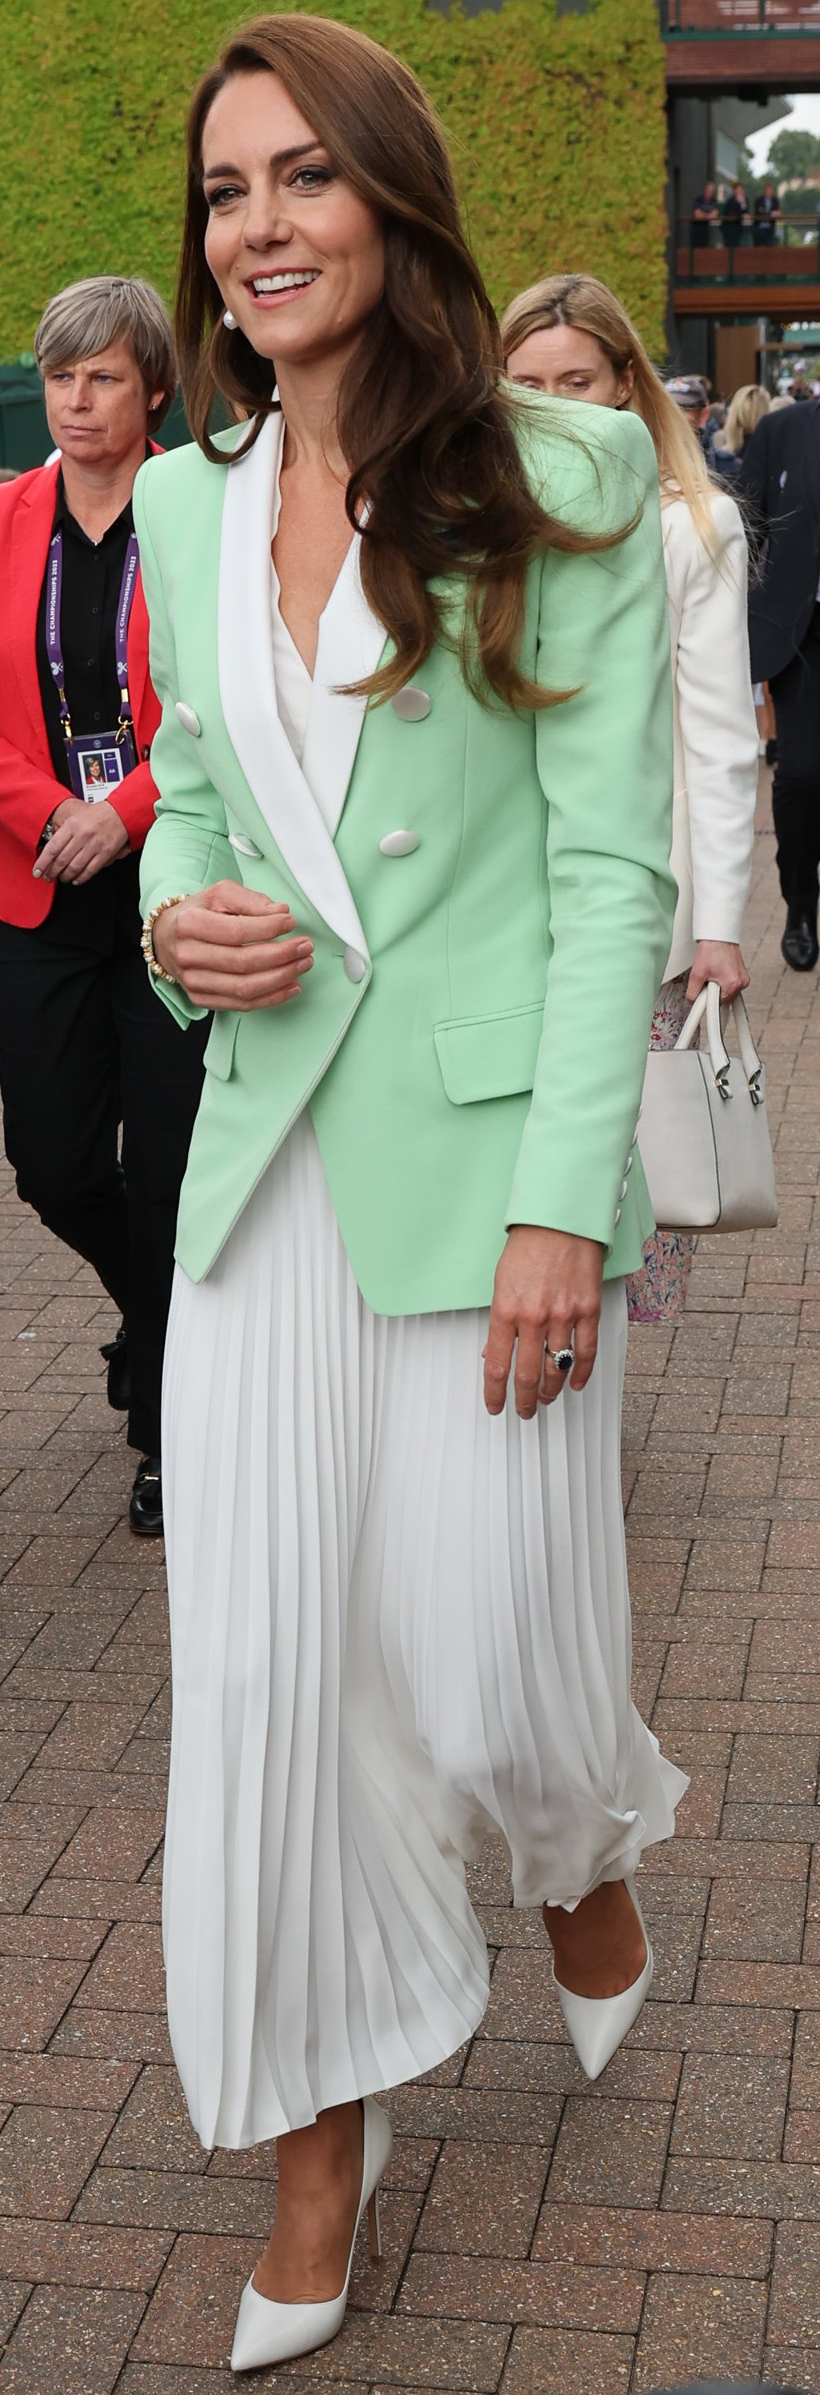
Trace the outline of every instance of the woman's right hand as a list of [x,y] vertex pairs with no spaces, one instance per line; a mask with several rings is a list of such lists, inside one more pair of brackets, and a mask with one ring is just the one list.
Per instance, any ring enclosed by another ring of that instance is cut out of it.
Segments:
[[313,963],[313,941],[297,933],[295,921],[286,906],[231,880],[225,880],[162,911],[153,926],[153,947],[158,962],[194,1003],[211,1011],[230,1010],[246,1011],[280,1005],[300,994],[302,979]]

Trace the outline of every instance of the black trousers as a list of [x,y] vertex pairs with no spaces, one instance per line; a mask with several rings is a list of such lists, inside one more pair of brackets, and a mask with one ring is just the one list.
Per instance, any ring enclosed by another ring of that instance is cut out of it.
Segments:
[[815,608],[800,654],[769,682],[776,715],[777,757],[773,785],[773,815],[778,844],[777,857],[782,893],[791,914],[816,918],[818,899],[818,864],[820,860],[820,606]]
[[57,1237],[91,1264],[127,1321],[131,1398],[127,1438],[145,1454],[159,1455],[161,1374],[179,1192],[202,1083],[202,1057],[209,1024],[196,1023],[183,1033],[153,992],[132,931],[117,930],[111,954],[50,937],[48,923],[33,931],[0,923],[0,1081],[7,1155],[16,1173],[18,1193]]

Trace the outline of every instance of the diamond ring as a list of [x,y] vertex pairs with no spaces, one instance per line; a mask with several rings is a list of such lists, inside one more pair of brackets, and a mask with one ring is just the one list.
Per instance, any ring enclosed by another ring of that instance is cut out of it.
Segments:
[[571,1369],[574,1361],[573,1351],[571,1347],[562,1347],[554,1352],[548,1345],[545,1352],[560,1373],[565,1374]]

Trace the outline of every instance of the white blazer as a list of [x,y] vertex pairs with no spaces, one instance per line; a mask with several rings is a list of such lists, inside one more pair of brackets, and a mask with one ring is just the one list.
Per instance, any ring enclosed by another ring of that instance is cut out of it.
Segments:
[[683,499],[670,500],[663,508],[663,534],[669,608],[674,702],[674,788],[671,866],[680,890],[665,981],[689,968],[698,939],[740,942],[751,873],[758,765],[757,728],[752,695],[747,618],[747,545],[739,507],[727,492],[712,493],[712,512],[719,549],[714,561],[697,532],[689,507]]

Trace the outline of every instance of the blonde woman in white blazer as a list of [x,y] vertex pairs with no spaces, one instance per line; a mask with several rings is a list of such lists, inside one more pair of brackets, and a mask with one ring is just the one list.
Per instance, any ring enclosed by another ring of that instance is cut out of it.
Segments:
[[[741,512],[729,493],[712,482],[697,435],[653,368],[631,321],[615,296],[591,275],[548,276],[514,300],[501,322],[507,373],[514,382],[547,394],[640,413],[653,436],[659,465],[673,673],[674,735],[674,801],[671,863],[679,891],[671,948],[653,1019],[652,1046],[673,1047],[692,1002],[708,979],[718,981],[726,1002],[749,985],[740,943],[752,865],[758,750],[750,671],[747,620],[747,545]],[[630,1320],[650,1321],[674,1318],[683,1306],[692,1253],[692,1240],[675,1233],[656,1232],[646,1246],[643,1268],[628,1284]]]

